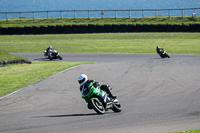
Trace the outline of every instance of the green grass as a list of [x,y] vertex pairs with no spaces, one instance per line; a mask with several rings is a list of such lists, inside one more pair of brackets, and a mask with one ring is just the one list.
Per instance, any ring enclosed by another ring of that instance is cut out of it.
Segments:
[[33,64],[23,64],[11,65],[3,67],[0,67],[0,97],[10,93],[19,89],[23,87],[31,84],[41,80],[49,76],[73,66],[79,65],[88,62],[59,62],[61,61],[54,63],[56,62],[45,61],[47,62],[35,62],[35,61],[31,63]]
[[18,27],[37,26],[46,26],[65,25],[73,25],[71,24],[78,25],[93,24],[97,25],[112,24],[200,24],[200,18],[199,16],[195,17],[168,17],[158,16],[157,18],[155,17],[133,18],[129,19],[130,18],[116,18],[118,19],[112,18],[103,18],[105,19],[99,18],[89,18],[91,19],[85,18],[64,18],[62,19],[60,18],[38,19],[33,20],[32,18],[22,18],[21,20],[18,18],[7,19],[9,20],[7,22],[6,19],[1,19],[0,22],[0,27]]
[[0,52],[0,61],[12,60],[23,59],[27,59],[25,58],[19,57],[11,55],[6,52],[2,50]]
[[171,133],[200,133],[200,129],[194,129],[192,130],[181,131],[175,132],[168,132]]
[[47,48],[50,44],[54,48],[60,52],[96,52],[119,53],[155,53],[155,47],[157,46],[164,47],[169,54],[200,54],[200,33],[108,33],[104,34],[70,34],[48,35],[10,35],[12,36],[6,35],[0,36],[0,49],[8,53],[11,52],[41,52]]

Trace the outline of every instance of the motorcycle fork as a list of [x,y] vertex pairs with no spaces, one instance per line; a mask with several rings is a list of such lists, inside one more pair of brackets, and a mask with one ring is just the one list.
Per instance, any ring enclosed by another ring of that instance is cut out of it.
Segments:
[[104,92],[105,93],[100,93],[99,95],[99,99],[103,104],[104,108],[107,110],[112,108],[112,100],[111,102],[107,94]]

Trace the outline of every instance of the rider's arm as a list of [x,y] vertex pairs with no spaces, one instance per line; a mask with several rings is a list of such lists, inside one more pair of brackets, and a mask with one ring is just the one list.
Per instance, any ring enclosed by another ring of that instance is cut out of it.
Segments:
[[80,86],[80,91],[82,94],[82,88],[84,87]]
[[98,86],[100,86],[100,83],[95,81],[96,80],[89,80],[87,81],[91,84],[87,87],[91,88],[89,87],[94,86],[96,88]]
[[93,80],[93,86],[95,87],[100,86],[100,82],[95,82],[97,81]]
[[[91,83],[92,81],[92,86],[96,87],[101,85],[99,84],[101,83],[94,81],[96,80],[89,80],[87,81]],[[83,86],[80,86],[80,92],[82,93]]]

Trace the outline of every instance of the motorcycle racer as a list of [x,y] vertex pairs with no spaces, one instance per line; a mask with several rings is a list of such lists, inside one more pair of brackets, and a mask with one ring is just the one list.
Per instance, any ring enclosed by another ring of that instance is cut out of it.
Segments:
[[51,50],[53,50],[52,47],[53,46],[49,46],[46,50],[46,56],[48,56],[49,55]]
[[108,85],[100,85],[100,83],[95,81],[96,80],[89,80],[86,74],[80,74],[78,77],[78,81],[80,85],[80,91],[82,94],[82,90],[85,89],[89,89],[89,85],[92,83],[94,87],[100,86],[100,89],[104,91],[106,91],[106,92],[109,96],[110,97],[114,99],[117,97],[115,96],[113,96],[110,90],[113,89]]
[[159,54],[161,58],[166,58],[166,57],[170,58],[170,57],[164,49],[165,48],[160,48],[158,45],[156,48],[157,54]]
[[160,48],[158,45],[156,48],[157,53],[164,52],[165,52],[163,48]]

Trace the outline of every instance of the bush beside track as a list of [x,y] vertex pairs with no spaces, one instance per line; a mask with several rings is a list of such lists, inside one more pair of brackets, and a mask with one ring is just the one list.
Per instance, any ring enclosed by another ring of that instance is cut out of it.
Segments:
[[59,26],[61,25],[53,26],[42,26],[38,27],[34,26],[30,27],[10,27],[0,28],[0,35],[10,35],[17,34],[15,35],[26,34],[64,34],[83,33],[115,33],[122,32],[120,33],[127,32],[200,32],[200,24],[108,24],[102,25],[88,24],[90,25],[84,24],[86,25],[69,25]]
[[19,60],[12,60],[4,61],[0,61],[0,67],[13,64],[22,64],[26,63],[27,64],[31,64],[31,61],[26,60],[22,59],[17,59]]

